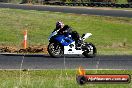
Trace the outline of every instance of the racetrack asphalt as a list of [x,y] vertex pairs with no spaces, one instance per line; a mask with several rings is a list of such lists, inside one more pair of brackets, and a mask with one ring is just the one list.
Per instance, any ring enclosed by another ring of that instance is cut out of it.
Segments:
[[40,5],[42,6],[36,5],[27,5],[13,4],[6,4],[0,3],[0,8],[10,8],[17,9],[32,10],[46,11],[59,12],[68,13],[83,14],[94,15],[107,16],[122,17],[127,17],[131,18],[132,16],[132,10],[113,10],[111,9],[112,10],[103,9],[99,9],[85,8],[77,8],[73,7],[75,8],[68,7],[64,6],[66,7],[60,6],[44,6]]
[[131,70],[132,68],[132,55],[117,55],[113,56],[109,55],[97,56],[94,58],[86,58],[82,56],[70,56],[63,58],[52,58],[48,55],[42,55],[44,54],[36,55],[26,55],[4,54],[2,55],[1,53],[0,58],[0,68],[1,70],[6,69],[32,69],[36,70],[43,69],[76,69],[80,66],[84,67],[83,68],[92,70],[95,69],[104,69],[108,70],[113,69],[118,70],[116,69]]

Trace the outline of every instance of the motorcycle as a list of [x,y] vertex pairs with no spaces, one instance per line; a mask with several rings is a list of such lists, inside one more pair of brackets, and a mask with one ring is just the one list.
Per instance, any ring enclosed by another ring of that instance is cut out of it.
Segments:
[[73,39],[72,38],[70,34],[68,36],[62,35],[57,35],[57,31],[54,32],[49,36],[48,41],[49,39],[48,52],[51,57],[55,57],[55,58],[64,56],[65,55],[71,55],[75,54],[79,55],[83,55],[87,58],[92,58],[96,56],[97,50],[94,44],[85,42],[83,41],[85,40],[91,36],[93,34],[89,33],[83,34],[81,38],[79,39],[82,41],[79,48],[78,46],[77,48],[77,45]]

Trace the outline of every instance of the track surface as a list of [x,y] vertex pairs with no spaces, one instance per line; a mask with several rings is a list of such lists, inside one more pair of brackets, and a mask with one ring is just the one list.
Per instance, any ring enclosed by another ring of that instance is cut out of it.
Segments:
[[10,55],[6,54],[8,55],[0,55],[0,69],[20,69],[20,67],[22,67],[21,69],[66,69],[64,68],[69,69],[76,69],[80,66],[84,67],[86,69],[92,69],[90,70],[95,69],[132,69],[132,55],[128,56],[98,56],[94,58],[85,58],[81,56],[74,56],[73,58],[73,56],[62,58],[51,58],[50,56],[46,55],[24,55],[26,56],[20,55]]
[[107,16],[123,17],[130,17],[131,19],[132,15],[132,11],[122,10],[103,10],[95,9],[81,8],[73,8],[65,7],[55,6],[57,7],[51,6],[38,6],[24,5],[20,5],[8,4],[4,4],[0,3],[0,7],[3,8],[12,8],[17,9],[32,10],[36,10],[45,11],[60,12],[69,13],[84,14],[96,15]]

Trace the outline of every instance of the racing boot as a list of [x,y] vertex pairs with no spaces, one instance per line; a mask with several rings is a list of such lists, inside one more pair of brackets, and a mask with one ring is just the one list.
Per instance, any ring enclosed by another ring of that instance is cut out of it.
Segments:
[[80,37],[76,44],[76,49],[81,50],[82,46],[82,41]]

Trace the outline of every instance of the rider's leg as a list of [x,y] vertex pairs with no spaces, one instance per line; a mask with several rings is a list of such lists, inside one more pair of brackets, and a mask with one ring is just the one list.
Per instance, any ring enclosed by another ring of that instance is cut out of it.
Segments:
[[72,37],[75,41],[76,46],[79,47],[81,46],[81,40],[78,32],[77,31],[73,31],[72,33]]

